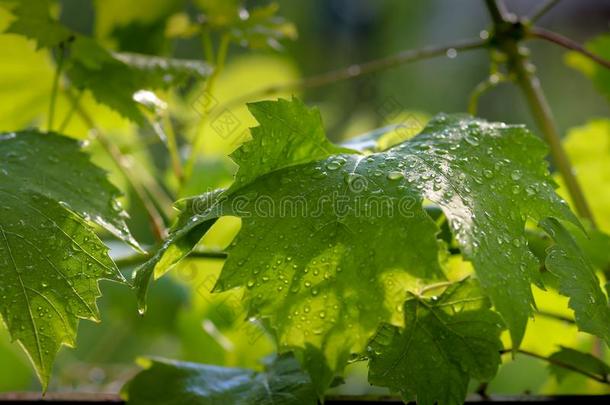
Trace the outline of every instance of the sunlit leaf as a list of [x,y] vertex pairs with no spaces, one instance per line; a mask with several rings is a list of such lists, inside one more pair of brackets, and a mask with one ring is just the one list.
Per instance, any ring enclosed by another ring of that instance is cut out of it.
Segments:
[[488,381],[493,378],[500,363],[501,342],[499,338],[502,327],[500,316],[489,309],[489,302],[480,290],[476,282],[468,279],[451,286],[437,298],[411,297],[404,305],[405,326],[401,328],[388,324],[383,324],[371,342],[369,348],[369,382],[374,385],[383,386],[400,393],[405,402],[413,400],[422,405],[459,405],[465,401],[469,379],[474,378],[480,381]]
[[[472,262],[483,289],[508,325],[515,348],[519,345],[534,304],[530,284],[539,283],[538,262],[528,248],[524,234],[525,221],[554,217],[577,222],[565,203],[556,195],[544,161],[545,147],[523,127],[489,123],[464,116],[438,116],[419,135],[386,151],[368,155],[338,149],[325,141],[319,117],[297,101],[281,101],[256,103],[250,107],[261,125],[252,130],[253,140],[245,144],[232,156],[241,167],[229,191],[204,195],[199,202],[192,198],[190,208],[157,256],[138,271],[139,289],[144,288],[153,271],[163,274],[165,254],[186,243],[191,250],[195,243],[191,232],[223,215],[242,217],[242,230],[227,251],[229,255],[215,290],[221,291],[244,286],[250,312],[269,319],[283,350],[299,348],[305,351],[304,361],[316,365],[315,384],[322,391],[342,369],[350,353],[361,351],[380,321],[390,322],[414,278],[431,279],[443,277],[438,262],[437,228],[421,206],[423,197],[438,204],[447,216],[465,259]],[[326,359],[326,365],[307,359]]]
[[48,381],[53,361],[61,345],[74,346],[78,319],[100,320],[95,298],[100,296],[98,282],[101,278],[124,283],[123,277],[107,254],[108,250],[86,222],[93,222],[107,229],[122,239],[137,246],[125,225],[125,214],[116,201],[119,193],[108,181],[104,172],[89,162],[88,156],[81,151],[77,142],[59,135],[26,131],[0,134],[0,180],[0,272],[2,276],[0,287],[0,311],[13,339],[19,341],[28,353],[44,386]]
[[[587,57],[577,52],[571,52],[566,55],[566,62],[569,66],[578,70],[591,79],[599,91],[610,101],[610,70]],[[606,34],[598,37],[588,42],[585,46],[589,51],[606,60],[610,60],[610,35]]]

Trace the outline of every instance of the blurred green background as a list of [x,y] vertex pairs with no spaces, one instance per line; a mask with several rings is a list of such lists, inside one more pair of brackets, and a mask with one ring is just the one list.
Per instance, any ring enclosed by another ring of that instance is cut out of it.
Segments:
[[[240,302],[240,291],[211,295],[209,291],[223,263],[218,260],[187,260],[169,276],[159,281],[151,291],[147,316],[139,317],[132,291],[106,282],[102,286],[104,296],[99,300],[103,323],[80,322],[78,348],[61,350],[50,386],[50,391],[117,392],[125,381],[137,371],[136,357],[150,355],[231,366],[258,367],[258,359],[273,351],[273,344],[256,322],[248,321]],[[269,85],[286,82],[422,46],[448,44],[462,38],[478,37],[490,24],[481,0],[280,0],[280,15],[296,24],[299,39],[284,43],[283,51],[230,48],[226,69],[219,77],[214,95],[220,105]],[[318,88],[282,92],[282,96],[298,95],[311,105],[319,105],[330,137],[338,141],[393,123],[409,120],[422,124],[428,116],[441,112],[465,112],[472,89],[489,75],[489,55],[484,49],[415,63]],[[112,50],[195,59],[204,58],[200,39],[168,38],[168,33],[181,16],[197,14],[196,2],[173,0],[62,0],[56,11],[62,22],[77,31],[95,37]],[[242,133],[253,121],[242,104],[231,107],[241,129],[226,137],[207,129],[194,179],[185,190],[178,192],[169,175],[170,164],[158,137],[137,128],[85,94],[82,101],[101,129],[149,175],[162,179],[163,193],[170,201],[230,183],[234,167],[227,156],[243,140]],[[0,131],[43,125],[54,73],[52,56],[46,51],[36,51],[34,43],[13,35],[0,35]],[[585,77],[564,64],[564,50],[539,41],[531,43],[533,59],[562,133],[573,127],[584,125],[591,118],[608,116],[608,104]],[[530,358],[509,358],[489,387],[492,393],[514,394],[518,393],[607,392],[607,388],[578,376],[570,376],[558,383],[549,373],[546,364]],[[610,1],[590,0],[565,0],[540,20],[540,24],[582,42],[610,29]],[[593,339],[577,332],[573,326],[541,318],[530,323],[524,347],[548,355],[564,344],[590,351]],[[0,330],[0,391],[39,390],[39,386],[27,358],[18,346],[10,343],[6,330]],[[512,84],[502,84],[481,97],[478,115],[488,119],[534,126],[522,96]],[[179,139],[190,139],[199,128],[196,107],[202,91],[198,83],[163,96],[169,103]],[[153,244],[142,208],[127,194],[125,202],[131,216],[130,226],[138,239],[146,244]],[[238,221],[222,219],[203,243],[209,248],[225,248],[239,227]],[[366,368],[356,365],[348,367],[347,383],[338,391],[355,394],[375,392],[366,381]],[[123,190],[128,189],[124,180],[105,154],[94,145],[90,148],[96,162],[111,172],[111,179]],[[539,306],[559,312],[567,307],[565,299],[537,292]],[[521,15],[531,13],[542,1],[506,1],[512,11]],[[86,124],[74,118],[65,130],[68,135],[86,138]],[[129,249],[109,239],[115,258],[130,255]],[[59,98],[57,110],[60,117],[69,111],[68,100]],[[0,9],[0,28],[4,29],[10,16]],[[266,2],[246,2],[248,7]]]

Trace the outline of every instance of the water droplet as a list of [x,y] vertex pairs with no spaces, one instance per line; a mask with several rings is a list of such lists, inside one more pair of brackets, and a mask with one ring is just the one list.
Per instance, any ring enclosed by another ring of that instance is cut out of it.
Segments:
[[403,178],[403,174],[400,172],[396,171],[392,171],[387,174],[387,178],[390,180],[399,180]]
[[511,178],[515,181],[517,181],[521,179],[522,175],[521,171],[519,170],[514,170],[511,174]]
[[331,171],[337,170],[337,169],[341,167],[341,163],[340,163],[337,161],[332,161],[326,164],[326,168]]
[[468,133],[467,132],[464,139],[470,144],[474,146],[478,146],[479,144],[479,140],[475,135]]

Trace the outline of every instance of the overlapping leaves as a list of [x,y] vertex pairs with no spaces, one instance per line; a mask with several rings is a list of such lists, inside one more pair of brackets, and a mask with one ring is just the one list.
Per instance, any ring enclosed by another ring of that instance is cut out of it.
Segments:
[[400,392],[405,402],[416,400],[419,405],[433,405],[462,404],[466,396],[469,379],[474,378],[480,381],[489,381],[494,377],[500,362],[500,352],[502,344],[499,338],[503,326],[498,314],[490,310],[490,304],[475,281],[467,279],[448,287],[438,298],[412,297],[405,302],[404,308],[405,326],[401,328],[388,324],[383,324],[369,345],[369,382],[375,385],[388,387],[396,392]]
[[13,339],[20,342],[31,358],[45,387],[55,355],[62,344],[74,346],[78,319],[100,320],[95,300],[100,294],[98,282],[101,278],[124,283],[123,277],[107,254],[107,249],[87,223],[92,222],[107,229],[118,237],[137,247],[125,224],[125,213],[117,203],[118,191],[109,183],[104,172],[91,163],[76,141],[52,133],[44,134],[33,131],[0,134],[0,273],[0,313]]
[[62,63],[66,74],[74,87],[91,91],[97,101],[110,107],[123,116],[142,126],[148,121],[132,96],[140,89],[162,89],[183,84],[189,80],[200,80],[209,76],[212,70],[210,66],[202,62],[175,60],[176,59],[127,54],[112,54],[96,41],[72,31],[50,16],[49,8],[51,0],[36,0],[15,3],[9,0],[3,0],[0,5],[8,5],[15,18],[5,32],[19,34],[35,41],[38,47],[44,47],[56,51],[57,57],[65,59]]
[[[191,250],[200,235],[221,215],[242,217],[242,229],[228,250],[229,255],[216,286],[216,292],[244,286],[250,313],[267,318],[283,350],[296,349],[304,365],[311,371],[319,391],[323,391],[336,373],[341,371],[350,353],[363,351],[367,341],[380,322],[396,322],[407,289],[415,287],[417,281],[444,277],[437,260],[444,247],[436,240],[438,229],[422,208],[423,198],[438,204],[446,216],[464,257],[472,262],[482,288],[510,330],[514,347],[519,345],[534,304],[530,283],[540,283],[538,262],[529,249],[523,233],[527,220],[541,221],[549,217],[578,223],[568,207],[556,194],[544,161],[545,147],[523,127],[492,123],[464,116],[436,116],[419,135],[389,150],[367,155],[335,147],[326,140],[318,112],[306,108],[299,100],[281,101],[256,103],[249,107],[261,125],[252,130],[253,139],[232,155],[240,167],[232,187],[186,201],[187,208],[163,249],[137,272],[136,284],[143,293],[154,270],[159,276]],[[578,287],[561,289],[565,295],[597,294],[600,287],[591,268],[584,268],[587,278],[574,281]],[[558,247],[566,249],[566,240],[557,240]]]

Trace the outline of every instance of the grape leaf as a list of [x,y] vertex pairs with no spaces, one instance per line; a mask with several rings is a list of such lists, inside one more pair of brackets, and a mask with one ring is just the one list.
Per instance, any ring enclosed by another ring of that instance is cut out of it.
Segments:
[[181,86],[185,84],[190,80],[201,80],[210,76],[214,69],[208,64],[198,60],[190,60],[169,58],[139,54],[129,53],[113,53],[113,57],[136,71],[143,87],[154,88],[165,88]]
[[266,5],[247,9],[243,6],[241,1],[213,0],[197,0],[196,3],[204,13],[205,26],[212,30],[225,31],[233,41],[244,47],[255,49],[282,49],[280,41],[285,39],[294,40],[297,36],[297,30],[293,24],[277,14],[279,10],[278,4],[273,2]]
[[[568,52],[565,59],[568,66],[578,70],[592,80],[594,84],[597,88],[606,98],[610,103],[610,70],[602,66],[581,54],[576,52]],[[604,34],[586,43],[585,46],[589,51],[607,60],[610,60],[610,34]]]
[[125,117],[141,125],[147,125],[147,119],[134,100],[134,94],[140,89],[166,89],[170,87],[184,85],[189,79],[198,80],[208,77],[212,69],[207,64],[190,61],[184,61],[175,59],[129,54],[112,54],[99,45],[95,40],[82,36],[77,36],[71,45],[70,59],[66,67],[66,74],[76,87],[90,90],[97,101],[110,107]]
[[0,0],[0,5],[8,6],[15,19],[6,30],[7,33],[19,34],[36,41],[37,48],[51,48],[55,47],[71,38],[73,34],[70,30],[52,18],[49,12],[50,0],[30,0],[26,1]]
[[[257,102],[250,107],[262,126],[252,129],[253,139],[232,155],[240,167],[233,185],[210,204],[206,195],[200,212],[190,212],[155,259],[137,271],[139,279],[147,281],[163,252],[199,225],[223,215],[242,217],[242,229],[228,250],[229,255],[215,288],[216,292],[246,286],[246,298],[251,313],[268,319],[279,341],[281,350],[306,349],[306,358],[327,358],[326,372],[315,375],[317,387],[322,391],[333,378],[333,373],[341,371],[350,353],[361,351],[379,322],[390,322],[414,278],[427,279],[443,278],[438,262],[438,229],[421,207],[423,197],[438,204],[446,214],[465,257],[472,262],[481,284],[511,331],[513,345],[518,348],[534,303],[530,283],[538,281],[538,262],[528,248],[524,235],[525,219],[540,220],[549,216],[578,222],[564,202],[555,193],[544,159],[545,147],[523,127],[490,123],[464,116],[437,116],[419,135],[384,152],[365,155],[329,146],[318,118],[297,101]],[[140,282],[138,288],[145,288],[148,282]]]
[[576,323],[580,330],[601,337],[610,346],[610,310],[606,296],[601,288],[597,277],[591,263],[583,253],[567,230],[556,219],[548,218],[541,221],[540,225],[557,243],[548,249],[548,255],[545,262],[546,268],[558,277],[560,282],[559,290],[560,294],[570,297],[569,305],[574,311]]
[[99,320],[99,314],[95,302],[100,293],[97,280],[106,279],[124,283],[124,279],[108,255],[106,246],[100,241],[86,221],[97,223],[133,245],[138,246],[124,224],[125,214],[115,200],[119,193],[108,181],[104,172],[92,164],[74,140],[50,133],[44,134],[33,131],[0,134],[0,159],[3,163],[0,169],[0,259],[0,312],[13,339],[19,341],[28,353],[45,388],[47,384],[54,358],[61,345],[74,346],[78,319]]
[[413,400],[422,405],[458,405],[464,402],[470,377],[485,382],[494,377],[500,362],[502,320],[498,314],[490,310],[489,302],[474,280],[467,279],[450,286],[438,297],[427,298],[413,296],[404,303],[405,326],[401,328],[388,324],[383,324],[369,345],[369,382],[374,385],[383,386],[399,392],[405,402]]
[[[574,372],[563,366],[566,365],[575,369],[587,372],[603,380],[607,380],[610,373],[610,366],[601,360],[595,357],[590,354],[566,347],[561,347],[559,351],[555,352],[548,357],[552,361],[549,365],[549,370],[557,379],[559,381],[563,380],[569,373]],[[562,366],[555,364],[553,364],[559,362]]]
[[[297,361],[290,355],[281,355],[265,363],[265,371],[257,372],[248,369],[223,367],[158,359],[151,359],[149,368],[139,374],[122,389],[127,395],[130,404],[166,404],[198,404],[202,405],[226,403],[238,405],[243,404],[289,405],[316,404],[316,395],[308,375],[301,371]],[[159,381],[164,381],[160,386]]]
[[20,2],[17,7],[13,7],[11,11],[16,19],[8,28],[6,32],[20,34],[36,41],[39,47],[54,48],[61,45],[61,52],[65,52],[68,58],[65,63],[65,73],[75,87],[90,90],[97,101],[110,107],[126,118],[142,126],[149,124],[146,117],[132,97],[137,91],[143,89],[163,89],[184,84],[189,79],[199,80],[208,77],[211,73],[211,67],[204,63],[141,55],[125,54],[111,54],[95,40],[72,31],[50,17],[48,9],[50,2],[46,0],[35,0],[31,2]]

